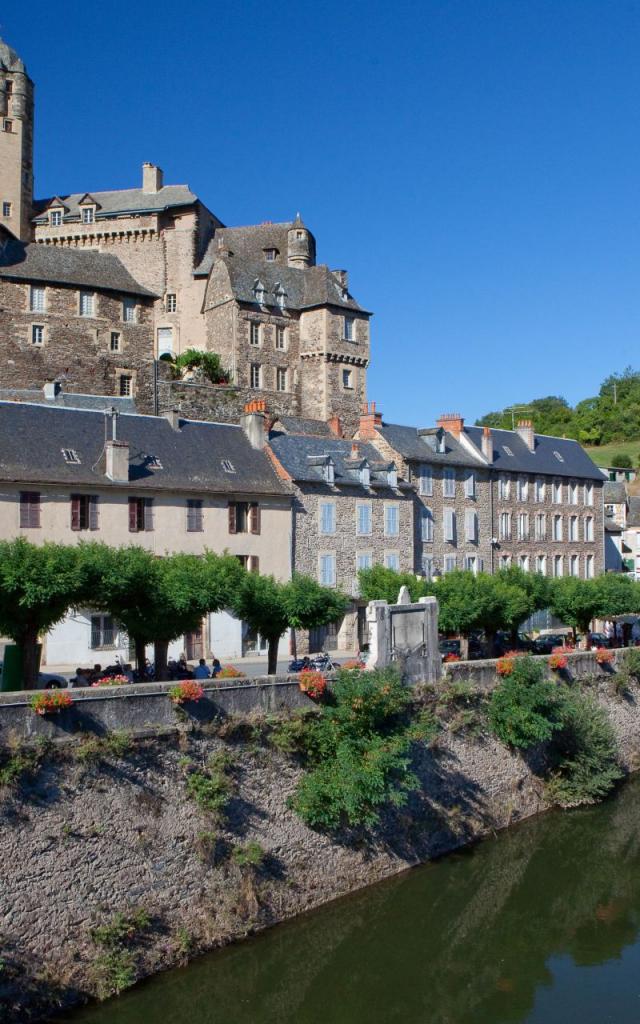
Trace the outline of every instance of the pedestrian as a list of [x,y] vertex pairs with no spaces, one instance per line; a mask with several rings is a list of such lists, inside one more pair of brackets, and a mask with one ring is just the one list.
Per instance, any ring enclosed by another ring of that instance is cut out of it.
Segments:
[[215,655],[212,655],[212,663],[211,674],[212,678],[216,678],[216,677],[221,671],[222,667],[220,662]]
[[195,670],[193,675],[195,679],[207,679],[211,677],[211,673],[208,667],[204,658],[200,658],[199,663]]

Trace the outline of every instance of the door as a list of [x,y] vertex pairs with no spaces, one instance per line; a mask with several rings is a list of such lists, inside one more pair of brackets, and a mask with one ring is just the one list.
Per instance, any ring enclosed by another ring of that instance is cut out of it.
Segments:
[[187,660],[198,660],[204,656],[203,650],[204,646],[203,639],[203,629],[201,624],[196,630],[185,634],[185,643]]

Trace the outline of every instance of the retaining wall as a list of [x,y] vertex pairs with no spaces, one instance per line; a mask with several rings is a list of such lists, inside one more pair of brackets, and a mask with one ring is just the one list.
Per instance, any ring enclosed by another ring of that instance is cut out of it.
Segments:
[[[60,740],[20,784],[0,788],[0,1017],[4,1024],[51,1020],[56,1010],[82,1001],[96,992],[101,950],[92,937],[93,929],[134,908],[145,908],[151,923],[141,942],[128,946],[137,979],[155,973],[196,954],[233,941],[469,843],[547,808],[543,781],[536,772],[535,759],[505,748],[487,731],[459,731],[449,719],[433,743],[416,749],[414,769],[420,784],[404,808],[388,807],[376,829],[354,829],[331,835],[309,829],[288,805],[303,772],[295,758],[257,741],[253,733],[223,715],[305,706],[295,678],[274,679],[205,685],[206,698],[192,708],[206,727],[192,730],[190,716],[177,715],[166,694],[168,684],[142,684],[109,692],[74,690],[75,707],[49,720],[39,719],[28,706],[29,694],[7,694],[0,696],[0,743],[47,736]],[[640,687],[633,681],[622,695],[590,654],[570,655],[570,672],[592,673],[587,689],[606,711],[615,731],[623,767],[630,772],[640,764]],[[203,768],[221,750],[229,760],[233,792],[223,819],[199,808],[188,789],[189,765]],[[101,733],[124,728],[142,736],[128,752],[106,747],[90,758],[80,756],[79,732]],[[441,685],[463,678],[487,690],[495,683],[494,662],[449,665]],[[265,854],[260,868],[242,867],[232,856],[235,847],[258,842]],[[205,725],[222,714],[224,721]]]

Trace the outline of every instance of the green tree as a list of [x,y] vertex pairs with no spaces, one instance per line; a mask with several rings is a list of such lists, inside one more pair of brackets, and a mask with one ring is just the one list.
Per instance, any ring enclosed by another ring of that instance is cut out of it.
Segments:
[[348,599],[338,591],[321,586],[309,577],[298,576],[286,583],[280,583],[272,576],[265,576],[254,573],[246,573],[233,594],[231,607],[235,615],[244,621],[268,642],[268,674],[276,674],[279,641],[287,628],[310,629],[338,621],[344,614],[348,605]]
[[77,547],[51,543],[36,546],[22,538],[0,543],[0,633],[8,636],[22,648],[24,684],[26,689],[34,688],[37,681],[37,639],[65,616],[69,608],[85,597],[87,580]]
[[395,604],[400,590],[403,585],[407,586],[413,601],[417,601],[425,592],[424,582],[414,574],[400,572],[381,565],[377,565],[370,568],[359,570],[358,576],[360,589],[360,596],[363,601],[385,600],[390,604]]
[[592,619],[597,615],[601,602],[601,594],[597,580],[583,580],[573,577],[563,577],[552,580],[550,590],[550,609],[563,623],[572,627],[575,641],[577,629],[582,633],[588,632]]

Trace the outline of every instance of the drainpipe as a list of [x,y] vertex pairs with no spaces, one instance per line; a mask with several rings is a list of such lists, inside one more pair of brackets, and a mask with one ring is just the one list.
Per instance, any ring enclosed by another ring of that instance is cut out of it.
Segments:
[[489,470],[490,505],[490,572],[492,576],[494,572],[494,550],[493,537],[497,536],[494,520],[494,495],[493,490],[494,474],[494,470]]

